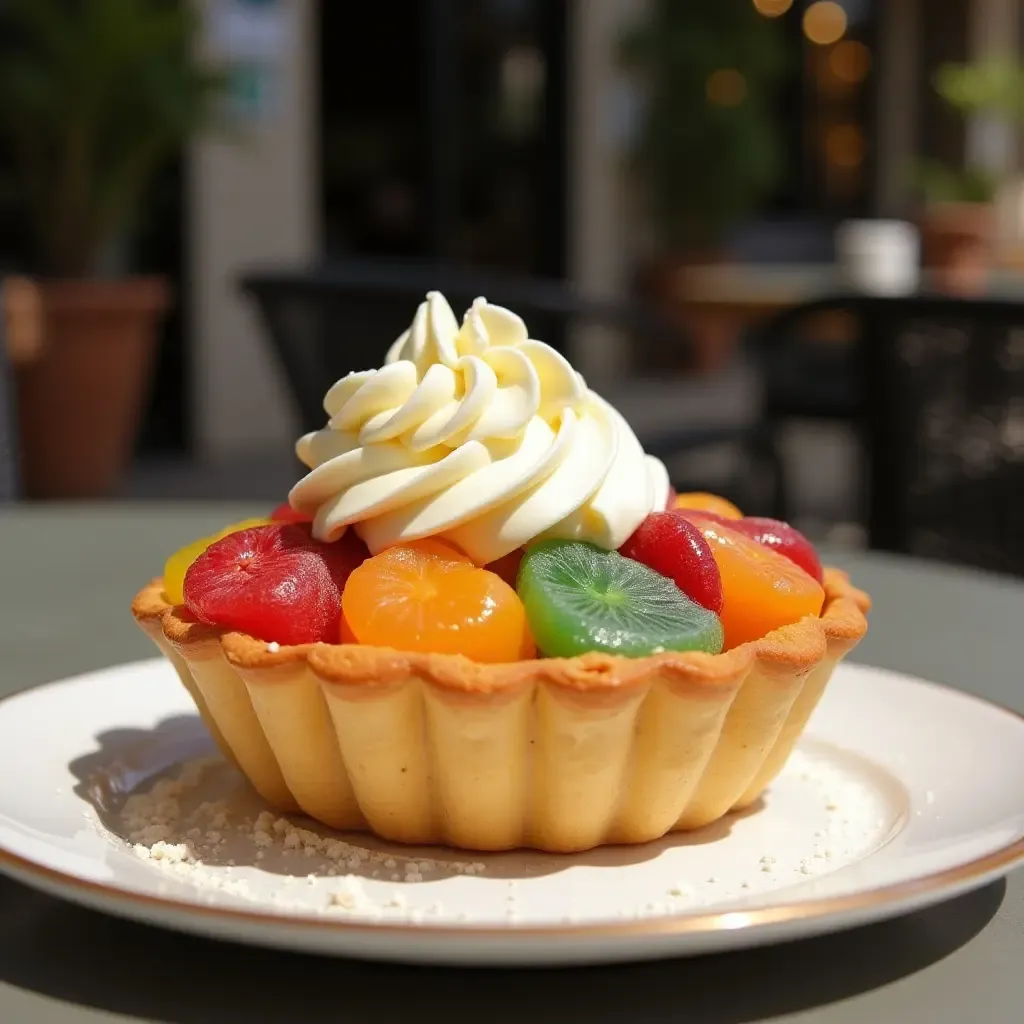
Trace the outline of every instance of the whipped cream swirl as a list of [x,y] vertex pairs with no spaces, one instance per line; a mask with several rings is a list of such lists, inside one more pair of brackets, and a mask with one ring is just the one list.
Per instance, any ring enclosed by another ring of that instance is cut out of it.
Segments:
[[290,492],[292,507],[313,516],[314,536],[333,541],[351,524],[374,553],[394,544],[432,535],[456,544],[478,565],[486,564],[537,538],[552,537],[587,540],[607,549],[619,548],[651,510],[665,508],[670,483],[664,465],[646,454],[622,416],[586,386],[581,376],[550,346],[530,338],[524,322],[510,311],[477,298],[460,326],[444,296],[432,291],[419,307],[412,324],[391,346],[382,369],[351,373],[331,387],[324,399],[327,427],[301,437],[295,450],[310,471]]

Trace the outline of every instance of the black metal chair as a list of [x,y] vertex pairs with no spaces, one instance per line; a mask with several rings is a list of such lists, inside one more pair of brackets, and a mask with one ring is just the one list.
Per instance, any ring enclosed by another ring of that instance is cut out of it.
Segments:
[[[848,416],[857,424],[863,444],[868,536],[871,547],[1024,575],[1024,303],[920,296],[912,298],[839,297],[808,304],[779,317],[760,338],[766,364],[785,352],[787,334],[804,318],[831,311],[847,312],[854,318],[856,341],[847,356],[847,393],[821,412],[829,417]],[[788,410],[769,397],[769,410],[775,418]]]
[[18,459],[18,447],[16,439],[16,430],[13,383],[5,339],[5,308],[3,290],[3,280],[0,278],[0,503],[10,502],[16,499],[18,494],[16,466]]
[[[255,300],[301,416],[303,430],[317,430],[324,424],[323,395],[332,382],[352,370],[379,365],[386,346],[408,326],[412,312],[430,289],[442,291],[458,313],[479,296],[512,309],[524,317],[533,335],[562,348],[571,327],[592,323],[621,330],[639,344],[671,346],[688,352],[690,343],[673,320],[648,305],[588,298],[561,281],[510,278],[431,264],[341,263],[309,272],[248,274],[242,281],[243,291]],[[704,378],[675,380],[631,378],[609,382],[589,381],[629,419],[646,450],[665,459],[723,444],[738,445],[746,467],[738,486],[761,479],[774,497],[775,475],[771,449],[762,435],[753,379],[744,393],[742,380],[735,388]],[[744,493],[741,497],[764,509],[764,499]]]

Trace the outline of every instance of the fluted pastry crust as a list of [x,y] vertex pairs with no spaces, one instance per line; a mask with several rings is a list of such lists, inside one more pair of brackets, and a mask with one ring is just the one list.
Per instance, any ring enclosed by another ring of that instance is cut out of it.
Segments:
[[195,621],[184,607],[167,604],[159,578],[138,593],[131,608],[138,623],[173,663],[220,748],[237,764],[264,799],[282,811],[300,810],[334,828],[372,831],[389,840],[487,851],[529,847],[555,852],[578,851],[609,843],[642,843],[676,830],[697,828],[754,802],[782,769],[838,663],[866,633],[870,600],[838,570],[826,569],[823,613],[720,655],[667,653],[634,659],[599,654],[485,666],[458,656],[417,654],[356,645],[275,646]]

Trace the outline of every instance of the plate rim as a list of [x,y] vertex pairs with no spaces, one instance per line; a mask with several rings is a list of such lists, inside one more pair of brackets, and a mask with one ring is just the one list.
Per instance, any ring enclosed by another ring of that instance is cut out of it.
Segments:
[[[218,906],[124,888],[116,883],[106,884],[38,863],[10,850],[0,842],[0,871],[17,881],[83,905],[141,920],[207,920],[247,928],[261,927],[305,931],[336,936],[393,938],[414,936],[438,940],[482,939],[487,941],[647,939],[743,932],[745,945],[752,944],[755,936],[782,926],[849,919],[871,920],[881,908],[926,905],[979,886],[1003,876],[1024,860],[1024,835],[1010,843],[961,864],[915,878],[844,895],[775,903],[768,906],[700,914],[682,913],[600,923],[554,922],[546,925],[449,923],[443,924],[324,918],[308,914],[274,913],[262,909]],[[852,662],[843,667],[882,673],[904,682],[977,703],[1024,725],[1024,714],[991,699],[899,671]],[[163,658],[145,658],[23,688],[0,699],[0,706],[39,690],[59,687],[109,673],[154,668],[165,663]]]

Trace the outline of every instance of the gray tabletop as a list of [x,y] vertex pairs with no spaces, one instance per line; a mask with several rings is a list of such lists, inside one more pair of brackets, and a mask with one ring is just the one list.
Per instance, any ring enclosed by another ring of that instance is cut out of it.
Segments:
[[[928,911],[846,933],[762,950],[635,966],[550,972],[425,970],[337,961],[208,942],[125,922],[74,907],[0,878],[0,1022],[78,1022],[120,1019],[196,1022],[331,1020],[543,1021],[557,1017],[638,1024],[684,1020],[716,1024],[766,1020],[859,1024],[865,1021],[998,1024],[1024,1019],[1024,872]],[[141,582],[160,571],[164,553],[223,524],[266,510],[228,506],[25,508],[0,514],[0,608],[0,695],[51,679],[154,654],[129,617],[128,603]],[[1019,631],[1024,618],[1024,586],[991,577],[873,556],[847,555],[829,559],[847,567],[876,600],[870,633],[856,653],[856,659],[950,683],[1024,711],[1024,692],[1018,667]]]

